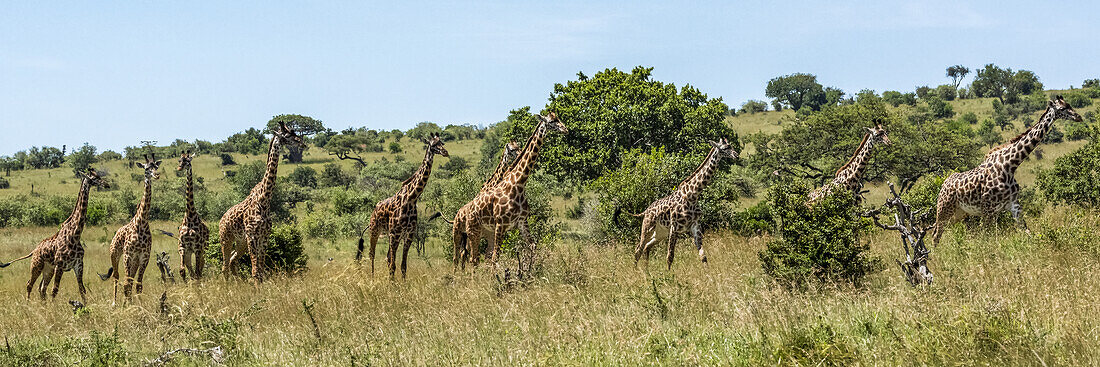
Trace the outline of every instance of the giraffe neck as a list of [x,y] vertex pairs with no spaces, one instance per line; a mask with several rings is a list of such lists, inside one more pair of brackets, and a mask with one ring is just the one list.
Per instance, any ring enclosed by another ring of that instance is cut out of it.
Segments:
[[261,181],[255,186],[250,194],[252,196],[256,196],[260,199],[262,206],[266,206],[269,201],[275,184],[280,155],[280,144],[277,136],[273,136],[269,147],[269,151],[265,173]]
[[869,160],[873,146],[871,139],[870,133],[867,133],[856,151],[846,164],[837,171],[833,182],[841,185],[850,186],[853,181],[858,182],[866,167],[865,163]]
[[544,142],[547,128],[545,122],[540,122],[527,143],[522,152],[502,179],[506,180],[514,186],[520,188],[524,188],[526,183],[534,169],[541,145]]
[[498,183],[507,171],[508,165],[508,154],[504,153],[501,157],[498,166],[494,172],[490,177],[483,185],[481,191],[484,191],[488,188],[493,186]]
[[434,159],[434,153],[431,148],[431,146],[427,146],[424,159],[421,165],[418,169],[405,185],[402,190],[409,201],[416,201],[423,191],[430,176]]
[[1005,164],[1005,168],[1010,172],[1014,172],[1019,166],[1029,155],[1043,140],[1047,132],[1053,124],[1056,115],[1053,107],[1049,107],[1041,117],[1039,121],[1026,131],[1013,140],[1009,145],[997,151],[998,158]]
[[148,219],[148,215],[150,210],[151,202],[151,178],[147,177],[144,180],[144,190],[143,195],[137,209],[137,212],[134,219],[139,218],[144,221]]
[[76,204],[72,213],[68,219],[63,224],[59,235],[74,237],[80,237],[85,224],[89,193],[91,185],[91,181],[85,177],[82,181]]
[[693,202],[697,200],[699,194],[709,183],[716,169],[719,158],[717,148],[713,148],[704,160],[694,173],[682,182],[677,188],[677,192],[685,201]]
[[198,216],[195,208],[193,194],[193,184],[192,169],[189,164],[187,169],[186,176],[186,189],[185,193],[186,205],[185,219],[197,218]]

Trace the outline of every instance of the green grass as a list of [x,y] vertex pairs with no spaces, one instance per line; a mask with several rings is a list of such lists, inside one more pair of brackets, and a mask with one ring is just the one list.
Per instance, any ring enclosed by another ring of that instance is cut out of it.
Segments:
[[[57,301],[24,300],[29,264],[25,261],[0,270],[0,296],[9,302],[0,311],[0,365],[80,365],[139,364],[174,348],[220,346],[227,350],[227,365],[802,365],[1100,365],[1100,295],[1100,217],[1094,212],[1049,207],[1041,216],[1029,219],[1032,235],[1009,228],[985,229],[957,225],[949,229],[930,262],[937,282],[929,288],[910,288],[892,265],[873,273],[865,288],[829,287],[791,294],[765,277],[757,255],[769,238],[710,233],[704,239],[711,265],[703,267],[684,240],[671,273],[663,269],[662,244],[645,272],[632,268],[632,243],[601,247],[581,240],[558,240],[543,246],[542,272],[529,283],[506,283],[488,269],[454,274],[442,251],[450,236],[429,238],[426,255],[410,254],[409,279],[395,282],[353,264],[354,240],[306,239],[310,270],[296,277],[277,277],[256,288],[243,280],[223,280],[218,269],[207,269],[207,279],[197,284],[162,284],[155,265],[146,270],[145,293],[128,306],[111,306],[112,285],[93,276],[108,266],[108,244],[118,224],[85,228],[88,309],[75,315],[65,301],[78,298],[73,275],[66,272]],[[12,172],[12,189],[0,190],[0,198],[28,193],[33,182],[36,193],[74,195],[77,182],[65,168]],[[22,256],[57,228],[0,228],[0,261]],[[736,116],[727,120],[740,134],[781,131],[780,120],[794,118],[791,111]],[[1082,142],[1043,145],[1046,159],[1026,161],[1016,175],[1025,187],[1034,182],[1034,169],[1082,146]],[[889,264],[901,253],[894,233],[875,231],[865,237],[873,253]],[[199,156],[193,165],[212,191],[226,189],[224,175],[217,156]],[[449,143],[450,154],[478,162],[481,140]],[[139,190],[123,161],[104,164],[123,189]],[[989,99],[952,101],[958,114],[974,110],[982,119],[991,112]],[[332,161],[350,168],[355,162],[338,161],[319,149],[310,149],[303,164],[318,169]],[[174,267],[179,265],[175,239],[154,234],[154,251],[171,253]],[[422,158],[422,144],[404,139],[402,156],[414,162]],[[554,197],[550,203],[559,217],[578,200]],[[867,202],[880,203],[885,197],[885,188],[873,184]],[[154,222],[152,228],[173,231],[177,222]],[[182,357],[182,365],[206,365],[202,358]],[[386,152],[363,155],[369,162],[393,156]],[[159,295],[166,292],[168,314],[160,314]],[[175,168],[175,157],[163,157],[166,172]],[[1021,132],[1023,121],[1018,119],[1006,138]],[[259,156],[235,156],[238,163],[264,159]],[[384,268],[384,246],[380,246],[377,268]],[[295,165],[282,164],[279,175],[288,175]],[[579,221],[563,220],[568,230],[577,230]],[[314,323],[303,305],[311,305]],[[501,264],[514,268],[514,259]]]

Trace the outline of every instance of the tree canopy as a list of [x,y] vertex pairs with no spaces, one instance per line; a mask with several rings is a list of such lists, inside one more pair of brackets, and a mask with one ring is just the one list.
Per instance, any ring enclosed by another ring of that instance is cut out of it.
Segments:
[[[773,99],[773,103],[778,103],[797,111],[803,106],[807,106],[814,110],[819,110],[827,101],[827,96],[824,87],[818,83],[814,74],[796,73],[775,78],[769,81],[764,95]],[[842,91],[838,97],[833,91],[833,95],[838,102],[843,93]]]
[[[289,127],[298,135],[302,137],[306,137],[323,132],[327,130],[323,125],[321,121],[308,116],[293,114],[284,114],[275,116],[269,120],[265,128],[264,133],[271,133],[272,130],[281,123],[285,123]],[[294,163],[301,163],[303,154],[308,146],[291,145],[286,147],[289,154],[287,156],[288,161]]]
[[[621,165],[624,152],[634,149],[662,146],[671,151],[702,155],[711,148],[706,141],[727,138],[739,146],[736,134],[724,121],[728,107],[718,98],[708,98],[706,94],[689,85],[679,88],[672,84],[653,80],[651,76],[653,69],[639,66],[628,73],[612,68],[562,84],[556,84],[550,98],[548,109],[555,112],[569,129],[569,135],[551,134],[541,152],[546,169],[560,179],[588,182]],[[528,107],[511,111],[501,141],[525,142],[537,124]]]

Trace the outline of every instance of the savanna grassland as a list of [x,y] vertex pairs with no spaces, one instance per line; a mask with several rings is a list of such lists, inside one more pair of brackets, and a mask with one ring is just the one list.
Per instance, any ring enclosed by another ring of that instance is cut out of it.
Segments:
[[[902,254],[896,233],[867,229],[860,238],[877,264],[860,287],[845,283],[816,283],[803,290],[791,290],[764,274],[759,254],[773,238],[770,234],[744,235],[729,229],[711,230],[703,239],[710,263],[704,266],[693,254],[689,241],[680,240],[678,259],[669,272],[664,265],[665,245],[661,242],[649,263],[633,267],[634,242],[597,239],[591,228],[594,195],[584,186],[569,194],[542,188],[557,231],[542,238],[535,268],[526,279],[515,279],[516,258],[508,255],[496,268],[452,272],[449,229],[435,222],[423,250],[411,253],[407,280],[390,281],[384,272],[385,245],[378,250],[375,274],[354,260],[356,232],[367,220],[361,210],[346,215],[334,237],[303,236],[308,259],[307,270],[275,276],[258,287],[209,267],[202,282],[163,282],[154,264],[146,270],[145,293],[127,305],[112,305],[113,284],[93,275],[108,268],[108,245],[120,221],[90,225],[84,230],[87,308],[76,311],[65,301],[78,298],[72,274],[65,273],[57,300],[25,300],[27,262],[0,270],[0,331],[5,341],[0,354],[1,365],[140,365],[176,348],[221,348],[220,362],[229,365],[886,365],[1100,365],[1100,216],[1094,209],[1039,201],[1029,217],[1030,234],[1007,223],[986,228],[967,221],[950,227],[930,261],[936,280],[931,286],[911,287],[893,264]],[[78,184],[68,167],[12,171],[9,189],[0,189],[0,199],[74,194]],[[759,132],[774,134],[795,123],[796,113],[789,110],[725,116],[724,124],[743,137]],[[38,241],[56,232],[53,226],[0,227],[0,259],[6,261],[26,254]],[[1043,145],[1044,158],[1025,161],[1016,174],[1024,188],[1035,185],[1037,169],[1051,167],[1056,159],[1086,146],[1083,139]],[[217,155],[200,155],[193,164],[209,192],[230,190],[231,184]],[[399,152],[362,152],[366,164],[397,161],[420,162],[423,144],[405,138]],[[303,166],[320,171],[330,162],[352,171],[357,165],[312,147],[301,164],[281,164],[280,178]],[[308,227],[321,212],[341,210],[337,202],[319,200],[290,207],[293,226]],[[478,163],[485,140],[474,138],[447,143],[452,158],[436,158],[437,168],[457,157]],[[153,221],[154,251],[172,253],[172,265],[177,268],[176,239],[159,234],[157,230],[175,231],[178,220]],[[141,182],[126,176],[134,171],[121,159],[95,165],[113,173],[120,190],[139,190]],[[982,119],[992,115],[991,97],[948,101],[957,116],[971,111]],[[886,197],[885,181],[870,183],[864,205],[880,205]],[[1008,140],[1039,114],[1030,112],[996,133]],[[208,355],[176,355],[170,365],[208,365]],[[767,199],[763,193],[736,198],[735,209],[744,209]],[[233,153],[238,164],[262,160],[263,156]],[[315,192],[317,197],[348,190],[335,186]],[[457,173],[439,169],[439,180],[456,180]],[[162,157],[166,172],[175,169],[175,157]],[[753,155],[755,147],[747,144],[741,156]],[[903,115],[913,106],[890,107]],[[1094,105],[1076,110],[1083,114],[1097,109]],[[179,195],[167,189],[152,195]],[[583,215],[566,215],[577,206]],[[93,200],[108,193],[92,191]],[[422,202],[423,213],[435,209]],[[179,179],[169,172],[163,180]]]

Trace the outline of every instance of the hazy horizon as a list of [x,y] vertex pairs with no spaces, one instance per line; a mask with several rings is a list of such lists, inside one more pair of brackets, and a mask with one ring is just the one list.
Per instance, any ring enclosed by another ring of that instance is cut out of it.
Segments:
[[363,126],[374,129],[407,129],[419,122],[487,125],[504,119],[512,108],[545,106],[553,85],[614,67],[627,71],[638,65],[654,67],[653,78],[681,86],[688,83],[734,107],[749,99],[763,99],[768,79],[796,72],[814,73],[822,84],[841,88],[850,95],[862,89],[911,91],[917,86],[947,84],[944,68],[958,63],[974,69],[988,63],[1034,71],[1048,89],[1064,89],[1100,75],[1095,68],[1100,49],[1095,46],[1097,3],[1069,1],[1053,6],[1030,2],[956,2],[882,3],[851,1],[824,4],[797,2],[788,4],[703,2],[685,6],[655,2],[590,2],[521,3],[503,2],[470,3],[430,2],[387,4],[330,2],[322,4],[285,2],[141,4],[37,3],[0,5],[0,107],[3,111],[0,156],[40,145],[77,147],[85,142],[114,151],[150,139],[165,144],[175,139],[219,141],[236,132],[264,125],[273,115],[291,113],[313,116],[334,130]]

